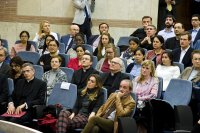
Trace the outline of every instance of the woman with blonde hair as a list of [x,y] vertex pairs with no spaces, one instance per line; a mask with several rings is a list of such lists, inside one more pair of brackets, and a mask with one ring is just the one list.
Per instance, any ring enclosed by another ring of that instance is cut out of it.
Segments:
[[59,115],[57,123],[57,133],[66,133],[71,129],[79,128],[83,128],[87,123],[90,118],[95,115],[99,108],[103,103],[103,97],[104,95],[102,89],[102,84],[100,76],[96,74],[91,74],[88,79],[86,87],[79,93],[78,94],[78,98],[75,106],[72,110],[71,112],[67,110],[62,110]]
[[133,80],[133,92],[137,95],[138,99],[138,101],[143,101],[155,98],[157,97],[158,89],[158,83],[159,83],[158,79],[155,75],[155,69],[153,61],[149,60],[144,60],[146,61],[143,61],[141,70],[140,75]]
[[45,40],[46,36],[51,34],[52,35],[54,36],[57,41],[58,39],[58,37],[56,33],[50,31],[50,25],[49,21],[45,20],[43,20],[40,24],[38,33],[36,33],[36,35],[34,39],[32,40],[35,41],[37,44],[38,42],[38,48],[41,49],[42,49],[45,42]]
[[102,33],[101,38],[100,36],[100,40],[98,46],[95,50],[93,54],[95,56],[97,56],[98,60],[99,60],[104,57],[105,53],[105,47],[110,43],[111,43],[110,37],[111,38],[109,33]]

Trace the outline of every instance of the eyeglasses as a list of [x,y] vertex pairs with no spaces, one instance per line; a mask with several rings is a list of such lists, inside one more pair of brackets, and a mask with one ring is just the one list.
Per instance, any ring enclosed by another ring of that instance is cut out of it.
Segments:
[[110,63],[115,65],[118,64],[120,65],[118,62],[112,61]]
[[27,72],[28,73],[32,70],[25,70],[21,72],[23,73],[23,74]]

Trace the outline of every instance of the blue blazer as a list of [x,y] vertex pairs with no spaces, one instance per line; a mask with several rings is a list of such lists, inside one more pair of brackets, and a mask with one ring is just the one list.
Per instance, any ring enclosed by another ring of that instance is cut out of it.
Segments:
[[200,39],[198,40],[197,41],[194,45],[194,49],[199,50],[200,50]]
[[[200,30],[199,30],[194,40],[193,44],[195,44],[197,41],[198,40],[200,39]],[[192,34],[192,30],[187,31],[191,34]]]
[[70,38],[70,34],[68,34],[63,36],[62,35],[60,42],[65,44],[65,50],[66,48],[66,47]]

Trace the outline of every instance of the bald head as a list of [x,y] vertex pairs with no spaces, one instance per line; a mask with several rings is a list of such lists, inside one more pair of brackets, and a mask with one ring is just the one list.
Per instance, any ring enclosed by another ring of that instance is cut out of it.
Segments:
[[70,26],[70,32],[71,36],[73,36],[74,37],[78,32],[79,34],[79,30],[80,30],[78,25],[73,24],[73,25]]

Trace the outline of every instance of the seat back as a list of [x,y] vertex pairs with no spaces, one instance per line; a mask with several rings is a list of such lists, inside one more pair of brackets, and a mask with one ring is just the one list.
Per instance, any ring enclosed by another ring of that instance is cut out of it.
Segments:
[[103,87],[102,89],[104,93],[104,104],[106,102],[107,98],[107,89]]
[[60,104],[65,108],[68,109],[72,109],[74,106],[76,102],[77,96],[77,86],[75,84],[67,83],[65,82],[68,89],[64,89],[60,87],[63,87],[60,85],[64,83],[56,83],[54,87],[53,88],[52,92],[49,97],[47,105],[51,105]]
[[8,85],[9,93],[9,97],[11,95],[14,89],[14,84],[13,79],[9,78],[8,79]]
[[192,82],[190,81],[179,79],[171,79],[169,84],[164,94],[163,100],[165,100],[170,103],[173,108],[174,106],[175,105],[188,105],[190,101],[192,93]]
[[163,88],[163,78],[162,77],[158,77],[159,81],[158,89],[157,98],[160,99],[162,94]]
[[137,130],[137,126],[136,122],[134,118],[126,117],[119,117],[118,120],[119,125],[118,128],[118,132],[121,133],[137,133],[138,131]]
[[95,70],[98,60],[96,56],[93,56],[93,61],[92,66]]
[[17,53],[18,56],[22,58],[22,60],[26,61],[31,62],[34,64],[38,64],[37,63],[40,57],[39,53],[35,52],[27,51],[21,51]]
[[132,98],[135,100],[135,106],[131,114],[131,119],[134,115],[137,107],[137,95],[135,93],[131,93]]
[[140,39],[138,37],[128,36],[123,36],[125,37],[120,37],[117,43],[117,46],[129,46],[129,40],[132,38],[136,38]]
[[93,54],[93,47],[91,45],[87,44],[83,44],[84,48],[90,52],[90,54],[94,55]]
[[1,39],[3,46],[4,47],[8,50],[9,50],[8,47],[8,41],[5,39]]
[[66,73],[68,82],[71,83],[72,78],[74,71],[73,69],[65,67],[60,67],[60,69]]
[[58,53],[61,55],[65,58],[65,59],[66,67],[70,59],[69,55],[62,53]]
[[129,76],[130,80],[132,80],[136,77],[134,76],[129,73],[124,73]]
[[35,70],[35,77],[39,79],[43,79],[42,78],[44,71],[42,66],[38,65],[33,65],[33,66]]
[[59,53],[65,53],[65,44],[60,42],[59,43]]
[[61,37],[59,33],[56,33],[58,38],[58,42],[60,42]]
[[[38,46],[36,42],[34,41],[29,40],[28,43],[29,43],[34,46],[35,49],[37,53],[38,49]],[[18,40],[14,43],[16,44],[21,43],[21,40]]]
[[173,62],[174,65],[179,67],[180,71],[180,73],[182,73],[184,69],[184,64],[177,62]]

